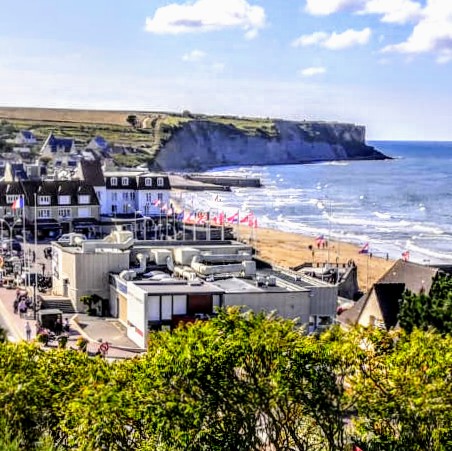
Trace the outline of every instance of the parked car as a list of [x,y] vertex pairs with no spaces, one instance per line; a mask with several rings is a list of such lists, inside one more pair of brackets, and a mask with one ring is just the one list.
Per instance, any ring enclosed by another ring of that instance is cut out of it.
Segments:
[[71,238],[73,239],[75,238],[81,240],[85,240],[87,239],[85,235],[77,233],[70,233],[66,234],[60,235],[62,236],[58,238],[57,242],[62,243],[69,243],[71,242]]

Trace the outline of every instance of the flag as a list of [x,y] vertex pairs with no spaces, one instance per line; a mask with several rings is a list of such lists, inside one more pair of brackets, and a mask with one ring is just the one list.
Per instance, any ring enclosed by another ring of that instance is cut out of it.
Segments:
[[19,208],[23,208],[24,206],[24,199],[21,195],[19,198],[15,199],[13,203],[12,204],[11,208],[14,210]]
[[354,444],[352,448],[352,451],[363,451],[360,447]]
[[179,212],[178,214],[177,212],[176,220],[179,221],[183,221],[184,219],[184,212]]
[[407,250],[402,253],[402,257],[404,261],[408,261],[410,257],[410,252]]
[[248,213],[248,214],[244,216],[244,217],[240,219],[240,223],[242,224],[247,223],[249,224],[252,221],[253,215],[252,213]]
[[159,206],[161,205],[161,201],[162,200],[158,199],[153,202],[151,203],[155,206]]
[[325,242],[325,240],[324,235],[322,235],[318,236],[315,240],[316,244],[318,247],[322,246]]
[[359,250],[359,254],[368,254],[369,252],[369,243],[365,243],[361,249]]
[[237,210],[237,212],[230,216],[226,218],[226,221],[229,223],[234,224],[238,224],[239,218],[239,213]]
[[249,227],[256,228],[258,228],[258,221],[256,217],[251,217],[249,223]]

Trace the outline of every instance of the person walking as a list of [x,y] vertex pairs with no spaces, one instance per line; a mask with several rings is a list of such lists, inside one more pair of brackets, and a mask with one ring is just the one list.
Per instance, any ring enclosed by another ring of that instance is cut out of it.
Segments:
[[25,327],[26,340],[29,341],[30,341],[31,337],[31,327],[28,321],[27,320]]

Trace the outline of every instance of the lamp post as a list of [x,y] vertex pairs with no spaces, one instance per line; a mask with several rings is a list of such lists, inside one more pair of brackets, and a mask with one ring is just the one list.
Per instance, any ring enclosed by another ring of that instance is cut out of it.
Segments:
[[[0,221],[2,225],[2,234],[3,234],[3,225],[4,223],[7,227],[9,232],[9,240],[10,238],[9,245],[10,250],[9,248],[10,254],[12,250],[12,239],[13,230],[15,226],[22,223],[22,219],[20,218],[15,219],[11,226],[5,219],[1,218],[0,217]],[[24,246],[25,244],[25,237],[24,235],[23,240]],[[2,235],[2,239],[3,239],[3,235]]]
[[139,210],[135,210],[134,215],[134,239],[137,240],[137,214],[141,215],[143,213]]

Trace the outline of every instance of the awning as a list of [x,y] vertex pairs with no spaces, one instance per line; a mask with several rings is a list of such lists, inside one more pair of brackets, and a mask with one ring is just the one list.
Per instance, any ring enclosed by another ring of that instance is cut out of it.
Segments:
[[91,226],[98,225],[99,223],[97,219],[90,217],[86,217],[88,218],[74,218],[72,222],[73,226],[76,227]]

